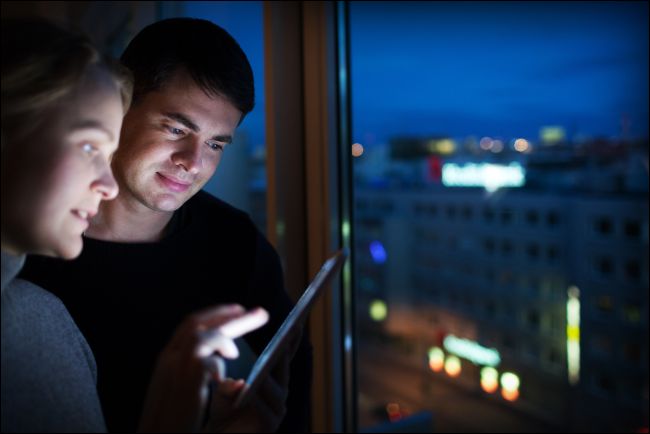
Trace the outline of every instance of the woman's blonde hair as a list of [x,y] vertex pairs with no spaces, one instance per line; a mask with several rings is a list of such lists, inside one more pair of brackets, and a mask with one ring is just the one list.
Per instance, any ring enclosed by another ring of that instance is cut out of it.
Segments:
[[38,19],[21,19],[19,20],[2,20],[2,42],[1,124],[3,147],[6,141],[11,141],[22,137],[37,128],[45,113],[69,94],[80,82],[89,67],[96,66],[108,72],[121,94],[125,113],[131,102],[133,82],[131,73],[117,61],[101,55],[86,36],[61,28],[52,23]]

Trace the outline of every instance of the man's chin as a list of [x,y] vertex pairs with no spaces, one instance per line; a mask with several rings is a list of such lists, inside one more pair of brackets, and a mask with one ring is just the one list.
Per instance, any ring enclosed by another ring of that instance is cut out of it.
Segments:
[[180,198],[174,195],[167,194],[163,194],[158,197],[153,202],[150,207],[153,210],[161,212],[173,212],[180,208],[189,198]]

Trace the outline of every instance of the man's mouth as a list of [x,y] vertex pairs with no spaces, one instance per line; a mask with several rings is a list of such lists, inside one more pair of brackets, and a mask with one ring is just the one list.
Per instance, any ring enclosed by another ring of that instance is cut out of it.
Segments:
[[175,192],[183,192],[188,190],[192,184],[185,181],[182,181],[168,175],[164,175],[159,172],[156,173],[158,181],[162,184],[168,189]]

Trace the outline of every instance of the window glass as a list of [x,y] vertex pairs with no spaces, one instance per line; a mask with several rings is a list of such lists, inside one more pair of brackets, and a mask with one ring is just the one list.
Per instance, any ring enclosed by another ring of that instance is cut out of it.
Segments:
[[218,24],[229,32],[240,45],[247,56],[253,70],[255,86],[255,108],[246,117],[236,132],[232,145],[227,147],[216,173],[206,185],[204,189],[215,196],[248,213],[261,231],[266,233],[266,175],[265,118],[263,38],[262,3],[258,1],[217,1],[213,2],[190,1],[181,3],[183,16],[206,19]]
[[612,369],[603,360],[648,361],[648,132],[648,4],[642,2],[350,2],[351,83],[354,185],[355,286],[358,345],[358,419],[361,430],[371,432],[408,431],[435,432],[648,430],[647,363],[628,363],[624,370]]

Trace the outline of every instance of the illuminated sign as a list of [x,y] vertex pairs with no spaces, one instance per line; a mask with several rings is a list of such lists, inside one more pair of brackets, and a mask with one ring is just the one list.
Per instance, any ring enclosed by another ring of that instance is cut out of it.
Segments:
[[372,241],[369,246],[369,250],[372,258],[375,263],[381,264],[385,263],[387,259],[387,255],[386,251],[384,247],[380,241]]
[[514,401],[518,399],[519,395],[519,391],[520,381],[519,377],[515,374],[510,372],[504,372],[501,377],[501,393],[504,398],[509,401]]
[[428,354],[429,362],[429,366],[431,370],[435,372],[439,372],[443,369],[444,365],[445,357],[443,350],[437,347],[431,347]]
[[430,140],[427,144],[427,149],[430,153],[435,154],[439,154],[446,155],[451,154],[456,150],[456,145],[454,141],[447,138],[437,139]]
[[480,383],[483,390],[488,393],[493,393],[497,390],[499,385],[498,376],[499,376],[498,371],[494,368],[488,366],[481,368],[480,375]]
[[387,307],[385,302],[381,300],[373,300],[370,305],[370,314],[371,318],[375,321],[383,321],[387,316]]
[[525,181],[525,170],[518,162],[513,162],[508,165],[501,165],[486,163],[468,163],[462,166],[454,163],[447,163],[442,166],[442,179],[443,185],[450,187],[466,187],[475,186],[484,187],[488,192],[493,192],[502,187],[520,187],[524,185]]
[[579,289],[575,286],[568,287],[568,297],[566,305],[567,319],[567,362],[568,380],[571,385],[577,384],[579,380],[580,370],[580,308]]
[[540,137],[542,141],[546,144],[556,144],[566,139],[566,134],[564,128],[560,126],[548,126],[540,129]]
[[447,357],[444,363],[444,369],[447,374],[451,377],[457,377],[460,375],[462,368],[460,360],[455,356],[452,355]]
[[452,335],[447,335],[444,340],[443,343],[444,348],[449,352],[458,356],[466,359],[476,364],[494,367],[498,366],[501,361],[499,353],[496,349],[486,348],[473,341],[456,337]]

